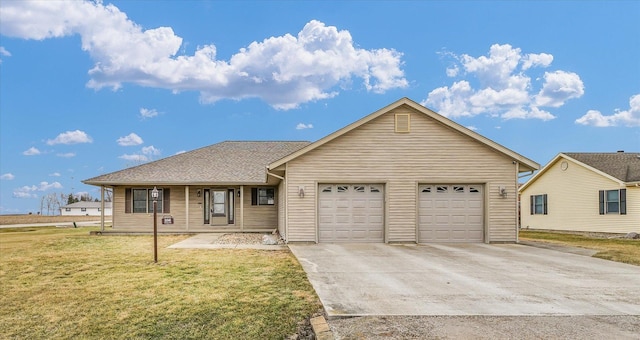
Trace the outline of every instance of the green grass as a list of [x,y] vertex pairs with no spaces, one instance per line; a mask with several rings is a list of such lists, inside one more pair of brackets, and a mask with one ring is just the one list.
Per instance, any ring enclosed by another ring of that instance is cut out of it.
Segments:
[[4,229],[0,231],[0,339],[70,338],[185,339],[205,338],[212,339],[279,339],[295,333],[299,323],[320,309],[321,305],[298,262],[289,251],[167,249],[166,247],[188,236],[162,236],[158,238],[158,264],[153,263],[153,238],[149,236],[88,236],[90,228],[31,228],[18,230]]
[[563,245],[592,249],[598,251],[593,257],[631,264],[640,266],[640,240],[616,238],[604,238],[590,237],[586,235],[571,233],[534,231],[521,230],[519,236],[521,240],[541,241]]

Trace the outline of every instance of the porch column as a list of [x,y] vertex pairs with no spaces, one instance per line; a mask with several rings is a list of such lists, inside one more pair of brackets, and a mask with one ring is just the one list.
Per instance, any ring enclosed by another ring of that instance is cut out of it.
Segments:
[[104,198],[105,189],[104,185],[101,185],[101,190],[100,194],[101,200],[101,229],[102,233],[104,231],[105,219],[105,196]]
[[243,230],[244,226],[244,202],[243,198],[244,194],[244,187],[242,184],[240,187],[240,217],[241,215],[240,224],[240,229]]
[[187,184],[185,187],[185,211],[186,219],[185,223],[187,232],[189,229],[189,188],[190,188]]

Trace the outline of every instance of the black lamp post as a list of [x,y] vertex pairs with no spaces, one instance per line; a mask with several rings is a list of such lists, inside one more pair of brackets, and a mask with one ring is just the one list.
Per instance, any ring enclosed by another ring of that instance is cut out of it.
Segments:
[[155,186],[154,185],[154,189],[152,190],[151,194],[153,201],[153,222],[154,242],[154,263],[157,263],[157,201],[159,194],[159,192]]

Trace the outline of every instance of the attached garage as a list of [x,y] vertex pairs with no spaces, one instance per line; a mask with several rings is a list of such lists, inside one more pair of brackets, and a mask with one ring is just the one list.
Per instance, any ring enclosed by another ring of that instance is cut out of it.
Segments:
[[318,189],[318,241],[326,243],[351,242],[384,242],[384,186],[380,184],[319,184]]
[[436,184],[432,185],[419,185],[419,243],[440,242],[484,242],[484,222],[483,206],[484,197],[482,184],[469,185],[465,184]]

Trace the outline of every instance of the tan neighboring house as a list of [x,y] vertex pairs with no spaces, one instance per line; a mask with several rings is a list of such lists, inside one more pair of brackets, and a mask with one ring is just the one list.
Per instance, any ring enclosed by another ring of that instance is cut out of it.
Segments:
[[640,232],[640,153],[620,152],[613,153],[560,153],[548,163],[545,167],[522,186],[520,190],[522,203],[521,228],[619,233]]
[[537,163],[454,122],[407,98],[403,98],[315,142],[224,142],[138,166],[85,180],[87,184],[113,188],[113,231],[152,231],[152,204],[150,193],[155,186],[161,191],[158,207],[161,224],[159,232],[249,232],[277,230],[287,242],[403,242],[418,243],[441,242],[517,242],[517,184],[519,174],[540,169]]
[[[63,216],[102,216],[102,202],[97,202],[81,201],[77,202],[60,207],[60,214]],[[112,216],[111,202],[104,202],[104,215],[108,216]]]

